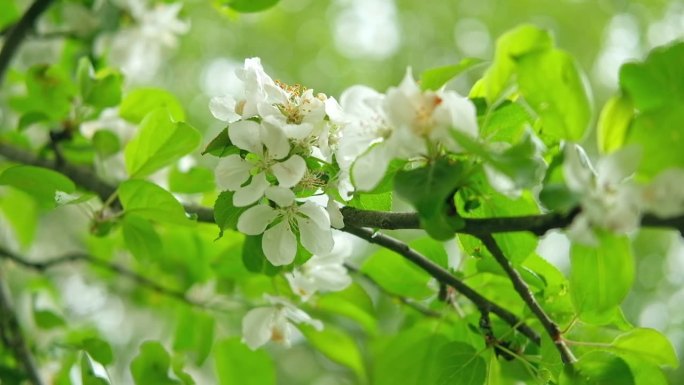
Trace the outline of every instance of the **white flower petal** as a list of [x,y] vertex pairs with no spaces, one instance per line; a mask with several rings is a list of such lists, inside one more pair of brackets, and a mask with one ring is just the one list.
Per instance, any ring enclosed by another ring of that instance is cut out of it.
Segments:
[[642,190],[641,197],[644,206],[644,210],[662,218],[666,218],[684,214],[684,169],[678,168],[664,170],[656,176],[649,185]]
[[611,185],[619,183],[633,174],[638,168],[641,158],[641,148],[635,145],[631,145],[623,148],[599,160],[596,167],[597,177],[597,183],[601,186]]
[[270,341],[272,337],[274,324],[280,310],[273,307],[262,307],[250,310],[244,317],[242,321],[242,340],[250,349],[255,350]]
[[345,226],[344,222],[344,218],[341,212],[340,208],[335,201],[331,198],[329,198],[326,208],[326,210],[330,219],[330,223],[333,228],[340,229]]
[[229,137],[232,143],[239,148],[256,154],[262,154],[263,148],[260,138],[260,124],[249,120],[243,120],[231,124],[228,129]]
[[295,186],[303,177],[306,171],[306,163],[303,158],[297,155],[294,155],[284,161],[273,165],[271,169],[281,186],[288,188]]
[[330,219],[328,214],[326,210],[322,207],[312,201],[308,201],[299,207],[299,212],[305,215],[321,228],[324,229],[330,229]]
[[236,100],[231,96],[223,96],[221,97],[215,97],[210,100],[209,107],[212,114],[216,119],[226,122],[232,122],[240,119],[240,115],[236,113]]
[[582,148],[578,145],[568,144],[564,153],[565,157],[563,167],[564,178],[567,185],[572,191],[579,192],[583,192],[588,191],[593,182],[595,175],[588,158]]
[[287,221],[284,220],[264,232],[262,243],[262,249],[267,259],[275,266],[286,265],[292,263],[296,255],[297,247],[297,240]]
[[271,119],[265,119],[261,127],[260,132],[261,140],[268,150],[268,157],[272,159],[281,159],[287,156],[290,150],[290,145],[285,134],[280,127],[271,123]]
[[269,206],[265,205],[257,205],[247,209],[246,211],[242,213],[238,219],[237,228],[239,231],[247,235],[257,235],[263,233],[267,226],[278,216],[278,212]]
[[295,199],[295,195],[291,190],[281,186],[269,186],[265,192],[265,196],[269,199],[274,202],[281,207],[286,207],[290,206],[294,203]]
[[331,229],[323,229],[311,220],[299,217],[297,219],[300,236],[300,240],[303,246],[313,254],[324,254],[328,253],[332,250],[334,243]]
[[252,179],[249,184],[236,190],[233,199],[233,204],[238,207],[242,207],[250,205],[258,201],[263,196],[265,191],[269,184],[264,173],[262,172],[252,177]]
[[283,311],[286,317],[293,322],[298,324],[300,323],[307,324],[312,326],[319,331],[323,329],[323,325],[321,321],[314,319],[308,314],[302,310],[291,305],[290,306],[284,307]]
[[309,123],[302,123],[300,124],[285,124],[283,127],[283,131],[288,138],[298,140],[302,140],[310,136],[314,128],[313,124]]
[[386,143],[380,143],[370,148],[366,153],[364,153],[353,163],[351,171],[352,182],[359,191],[369,191],[376,187],[382,179],[393,156]]
[[249,178],[252,164],[246,161],[236,154],[232,154],[224,158],[221,158],[215,170],[215,178],[217,186],[222,190],[229,190],[233,191],[240,188],[243,183]]

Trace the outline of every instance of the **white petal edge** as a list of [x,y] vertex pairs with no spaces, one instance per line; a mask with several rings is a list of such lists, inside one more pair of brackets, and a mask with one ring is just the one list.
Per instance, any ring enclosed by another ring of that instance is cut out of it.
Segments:
[[239,231],[247,235],[255,235],[262,234],[270,223],[278,216],[278,212],[274,209],[266,205],[258,205],[251,207],[241,214],[238,219],[237,228]]
[[288,188],[295,186],[303,177],[306,170],[306,163],[303,158],[297,155],[294,155],[283,162],[277,163],[270,168],[281,186]]
[[265,231],[262,240],[262,249],[267,259],[275,266],[287,265],[293,262],[296,255],[297,247],[297,240],[287,221],[284,220],[271,228]]

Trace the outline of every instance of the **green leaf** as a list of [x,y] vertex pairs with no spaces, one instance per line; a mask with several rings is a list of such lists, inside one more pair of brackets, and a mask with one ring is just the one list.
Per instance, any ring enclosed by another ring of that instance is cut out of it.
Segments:
[[164,348],[159,342],[151,341],[146,341],[140,347],[140,352],[132,361],[130,367],[133,380],[136,385],[180,385],[180,382],[169,377],[170,360],[170,356]]
[[231,338],[217,343],[214,349],[213,357],[215,362],[214,367],[217,373],[219,385],[276,385],[275,367],[273,362],[265,350],[260,350],[252,351],[245,345],[240,342],[239,338]]
[[163,252],[163,247],[161,239],[151,223],[146,219],[137,215],[126,215],[122,222],[122,230],[125,244],[129,251],[140,261],[153,261],[158,259]]
[[365,382],[366,374],[361,354],[355,341],[342,330],[328,323],[323,330],[319,331],[310,326],[299,325],[299,328],[307,339],[310,344],[330,359],[353,370],[360,382]]
[[372,301],[364,289],[356,283],[353,283],[344,290],[339,292],[328,293],[320,297],[317,303],[317,307],[320,311],[338,314],[351,319],[355,321],[365,329],[369,334],[374,335],[377,331],[377,322]]
[[661,333],[654,329],[642,328],[636,328],[615,338],[615,340],[611,343],[611,347],[616,354],[624,354],[632,356],[639,359],[646,360],[656,365],[677,368],[679,364],[676,353],[670,341]]
[[14,236],[22,247],[26,248],[31,244],[35,236],[39,217],[38,215],[37,204],[29,195],[19,190],[13,189],[5,189],[0,195],[0,211],[9,224],[12,228]]
[[276,5],[280,1],[278,0],[222,0],[222,2],[229,6],[232,9],[238,12],[243,13],[247,13],[258,12],[263,11]]
[[167,109],[157,109],[145,116],[141,123],[138,135],[129,142],[125,149],[125,157],[126,169],[130,176],[141,178],[151,174],[161,168],[168,165],[196,149],[201,141],[201,134],[191,126],[182,122],[173,122]]
[[67,324],[63,318],[52,311],[48,310],[34,310],[33,313],[34,320],[37,326],[44,329],[53,329],[59,327],[65,326]]
[[421,329],[414,328],[408,331],[404,331],[398,334],[382,349],[376,352],[373,369],[372,384],[377,385],[413,385],[436,384],[442,368],[438,366],[445,364],[438,355],[449,341],[445,336]]
[[484,62],[480,59],[476,58],[463,58],[458,64],[450,65],[429,69],[423,72],[420,77],[420,86],[422,90],[437,90],[443,86],[452,79],[464,72]]
[[600,351],[592,351],[579,359],[574,366],[574,373],[570,367],[564,371],[560,378],[559,385],[635,385],[634,378],[627,363],[621,358],[606,352]]
[[109,343],[101,338],[93,337],[89,337],[81,340],[81,348],[87,352],[93,359],[103,365],[107,365],[111,364],[114,360],[113,352],[111,347]]
[[584,77],[573,57],[567,53],[559,50],[546,50],[527,54],[517,60],[517,71],[519,88],[525,99],[541,118],[541,127],[540,136],[546,143],[555,143],[559,140],[565,140],[580,141],[584,136],[589,126],[592,116],[592,105]]
[[82,101],[86,104],[93,106],[99,109],[118,105],[121,100],[123,77],[120,73],[110,69],[101,70],[95,73],[90,62],[87,58],[83,57],[79,62],[77,71],[77,75]]
[[435,293],[427,286],[431,276],[413,265],[402,257],[392,252],[385,249],[381,249],[369,257],[362,265],[361,270],[368,275],[382,287],[386,290],[395,294],[418,299],[427,298]]
[[534,122],[530,114],[524,107],[519,104],[508,101],[504,101],[492,111],[490,110],[480,123],[481,128],[479,136],[487,142],[505,142],[513,144],[519,142],[527,127],[532,125]]
[[466,177],[466,167],[462,162],[454,163],[444,158],[440,158],[424,167],[407,171],[397,171],[394,184],[396,192],[414,206],[419,215],[422,227],[434,238],[440,240],[447,240],[453,238],[454,231],[462,225],[462,221],[455,213],[447,212],[454,209],[448,206],[453,206],[453,197],[458,187],[462,185]]
[[232,144],[228,134],[228,127],[226,127],[209,143],[201,154],[203,155],[210,154],[219,157],[223,157],[240,152],[240,149]]
[[41,208],[54,208],[56,205],[55,194],[59,191],[71,194],[76,190],[74,183],[67,177],[57,172],[44,168],[32,166],[20,165],[5,169],[0,175],[0,185],[6,185],[14,187],[25,192],[33,197]]
[[131,179],[120,184],[118,189],[119,197],[126,213],[131,213],[150,220],[161,222],[185,225],[191,224],[185,213],[183,206],[178,202],[172,194],[153,183],[142,180]]
[[256,273],[262,273],[271,276],[273,276],[281,270],[281,266],[275,266],[269,262],[263,251],[262,242],[262,235],[258,235],[256,236],[246,236],[242,248],[242,260],[244,265],[248,271]]
[[22,16],[14,0],[0,0],[0,9],[4,10],[0,14],[0,30],[3,30],[19,19]]
[[214,191],[215,187],[214,178],[214,173],[206,167],[193,167],[185,172],[181,171],[178,167],[173,167],[170,172],[169,177],[169,190],[176,193],[193,194]]
[[119,139],[117,135],[111,131],[107,130],[99,130],[95,132],[92,138],[92,143],[95,150],[101,158],[107,158],[117,153],[121,150],[121,144]]
[[494,104],[508,85],[515,71],[515,59],[527,53],[550,49],[553,45],[552,39],[548,32],[531,25],[522,25],[504,34],[497,40],[494,61],[488,69],[482,79],[478,81],[471,91],[471,97],[484,97],[489,104]]
[[122,118],[134,123],[141,123],[146,116],[153,111],[160,109],[168,111],[168,113],[174,121],[185,121],[185,113],[182,105],[173,94],[165,90],[152,88],[141,88],[128,93],[124,98],[119,108],[119,114]]
[[65,70],[58,66],[37,65],[30,68],[26,75],[26,85],[27,95],[10,99],[10,105],[20,113],[26,113],[31,112],[46,115],[52,122],[60,122],[68,117],[73,97],[76,93],[76,89]]
[[110,385],[111,383],[110,379],[107,377],[105,372],[105,377],[98,373],[96,373],[94,366],[95,364],[87,352],[83,352],[81,356],[81,379],[82,385]]
[[194,363],[199,366],[202,365],[210,353],[214,339],[214,332],[215,318],[211,315],[204,312],[194,310],[186,307],[179,309],[180,313],[173,344],[173,350],[177,352],[191,352],[194,356]]
[[675,151],[684,146],[684,136],[681,128],[684,124],[684,104],[679,107],[664,107],[660,109],[639,114],[635,119],[630,129],[626,144],[635,144],[641,147],[642,153],[638,171],[644,176],[652,177],[666,169],[676,167],[684,167],[684,151]]
[[634,377],[634,385],[668,385],[669,383],[662,370],[657,366],[650,363],[631,356],[624,356],[620,357],[628,364]]
[[363,193],[355,194],[351,200],[347,202],[348,206],[364,210],[387,211],[391,211],[392,201],[392,191],[382,193],[374,194]]
[[604,154],[608,154],[621,148],[626,138],[628,129],[634,115],[634,107],[630,99],[622,95],[612,97],[606,103],[601,112],[597,126],[597,137],[599,150]]
[[219,227],[219,234],[218,238],[222,238],[224,230],[237,230],[237,223],[241,214],[249,208],[247,207],[235,207],[233,204],[233,198],[234,192],[224,191],[218,197],[214,205],[214,216],[215,222]]
[[449,258],[445,249],[445,244],[428,237],[424,237],[410,242],[409,246],[439,265],[445,268],[448,268],[448,260]]
[[684,60],[684,42],[679,42],[668,46],[658,48],[652,51],[643,63],[627,63],[621,67],[619,76],[621,88],[632,100],[636,109],[642,112],[658,111],[667,106],[671,107],[684,105],[684,68],[680,65]]
[[476,350],[471,346],[462,342],[451,342],[441,347],[436,357],[437,375],[437,380],[434,384],[445,385],[457,383],[460,385],[480,385],[484,384],[487,373],[487,366],[485,360],[477,354]]
[[576,244],[571,245],[571,263],[570,286],[573,301],[581,319],[586,322],[599,324],[607,322],[613,317],[615,308],[619,306],[631,288],[635,275],[635,265],[628,238],[607,234],[599,235],[600,243],[599,247],[593,247]]

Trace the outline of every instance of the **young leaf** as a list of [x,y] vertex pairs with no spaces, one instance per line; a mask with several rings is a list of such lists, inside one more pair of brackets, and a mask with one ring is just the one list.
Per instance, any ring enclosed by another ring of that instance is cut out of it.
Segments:
[[592,117],[592,103],[586,85],[586,81],[574,58],[567,53],[559,50],[546,50],[523,55],[516,62],[519,88],[525,99],[541,118],[541,128],[540,135],[545,142],[555,143],[563,139],[579,141],[584,137]]
[[132,139],[125,148],[125,156],[126,170],[131,177],[142,178],[179,159],[183,156],[193,151],[198,147],[201,140],[201,134],[191,126],[185,123],[172,121],[167,109],[162,108],[149,113],[140,124],[140,130],[137,136]]
[[677,368],[679,364],[676,353],[670,341],[662,334],[656,330],[644,328],[637,328],[615,338],[611,345],[611,349],[617,354],[624,354],[633,356],[640,359],[646,360],[656,365]]
[[215,222],[219,227],[219,234],[218,238],[222,238],[224,230],[236,230],[237,223],[240,216],[248,207],[235,207],[233,204],[233,198],[234,192],[224,191],[218,197],[214,205],[214,216]]
[[87,352],[82,352],[81,359],[81,379],[82,385],[110,385],[111,382],[104,368],[100,363],[93,361]]
[[454,78],[464,72],[484,62],[480,59],[476,58],[464,58],[457,64],[445,66],[429,69],[423,72],[420,77],[420,86],[422,90],[437,90]]
[[280,0],[220,0],[224,3],[229,7],[234,10],[241,13],[247,13],[258,12],[263,11],[276,5]]
[[133,179],[124,182],[120,185],[118,191],[120,199],[126,213],[131,213],[150,220],[183,225],[188,225],[191,223],[186,215],[183,207],[175,198],[172,194],[153,183],[142,180]]
[[122,222],[123,223],[122,230],[125,244],[131,253],[140,261],[154,261],[160,256],[163,251],[163,247],[161,239],[151,223],[143,217],[134,214],[125,216]]
[[219,385],[276,385],[275,365],[266,351],[262,350],[252,351],[237,338],[231,338],[217,343],[214,349],[213,357],[215,362],[214,367],[217,373]]
[[5,169],[0,175],[0,185],[9,185],[25,192],[33,197],[41,208],[54,208],[56,205],[56,193],[61,191],[70,194],[76,191],[75,184],[67,177],[57,172],[44,168],[32,166],[20,165]]
[[203,364],[210,352],[214,341],[214,332],[215,318],[209,314],[188,308],[181,308],[173,344],[173,350],[177,352],[190,352],[194,357],[194,363],[199,366]]
[[602,324],[611,320],[616,307],[620,305],[632,286],[635,274],[635,265],[628,238],[607,234],[600,234],[600,246],[593,247],[576,244],[571,245],[571,262],[570,289],[575,306],[582,320],[591,323]]
[[174,121],[185,121],[185,113],[181,104],[174,95],[167,91],[161,89],[149,88],[139,88],[127,94],[123,100],[119,108],[119,115],[132,123],[141,123],[146,116],[151,112],[158,109],[166,110],[170,116]]
[[385,249],[381,249],[369,257],[362,265],[361,270],[370,276],[382,287],[390,292],[400,295],[413,298],[422,299],[434,294],[434,293],[428,286],[430,276],[407,261],[400,256]]
[[214,191],[215,187],[213,170],[203,167],[196,166],[198,167],[193,167],[186,171],[182,171],[177,167],[172,168],[169,174],[169,190],[176,193],[193,194]]
[[146,341],[140,347],[140,353],[135,357],[131,363],[130,368],[135,385],[181,385],[182,383],[169,377],[170,360],[170,356],[164,348],[159,342],[151,341]]
[[601,112],[597,126],[597,137],[599,150],[605,154],[615,151],[622,147],[626,137],[631,122],[634,115],[634,107],[630,99],[622,95],[612,97],[606,103]]
[[462,342],[450,342],[440,348],[436,358],[436,365],[437,369],[436,374],[437,380],[434,384],[447,385],[457,382],[461,385],[483,385],[487,374],[487,366],[485,361],[472,346]]
[[352,369],[361,383],[365,383],[366,373],[361,354],[355,341],[342,330],[332,325],[326,325],[324,329],[319,332],[312,327],[307,325],[300,325],[299,328],[307,339],[310,344],[333,361]]
[[574,366],[574,370],[572,369],[565,370],[560,377],[559,385],[635,385],[634,378],[628,365],[623,359],[606,352],[600,351],[593,351],[581,357]]
[[395,191],[414,206],[419,214],[422,225],[433,238],[440,240],[452,239],[454,231],[463,223],[455,213],[447,213],[452,209],[448,206],[453,204],[453,197],[458,187],[462,185],[466,177],[466,167],[462,162],[454,163],[444,158],[440,158],[426,166],[408,171],[398,171],[395,177]]

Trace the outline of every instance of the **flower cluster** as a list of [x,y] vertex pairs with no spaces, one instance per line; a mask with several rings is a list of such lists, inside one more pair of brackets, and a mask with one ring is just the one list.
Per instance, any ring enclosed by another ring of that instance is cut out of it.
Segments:
[[602,229],[617,233],[630,233],[638,228],[642,215],[647,213],[666,218],[684,214],[684,186],[681,182],[684,178],[684,169],[669,169],[659,173],[648,185],[637,183],[632,176],[637,169],[641,156],[640,149],[631,145],[598,160],[595,169],[580,146],[568,145],[565,151],[565,160],[563,166],[566,185],[580,197],[581,213],[577,216],[568,230],[569,236],[575,241],[594,246],[597,242],[593,229]]
[[211,112],[218,119],[229,123],[228,134],[231,143],[241,151],[221,159],[216,169],[216,181],[219,188],[234,192],[233,203],[235,207],[250,207],[239,217],[237,228],[246,235],[263,235],[262,246],[265,256],[274,266],[292,264],[297,252],[298,238],[303,246],[313,254],[326,254],[332,249],[333,244],[330,215],[325,207],[307,198],[321,192],[327,183],[316,169],[309,169],[309,163],[320,167],[333,159],[328,139],[336,128],[333,117],[339,108],[336,101],[322,94],[314,95],[313,91],[300,86],[289,86],[271,79],[264,71],[259,60],[255,58],[246,60],[244,68],[237,74],[244,84],[240,94],[215,98],[210,103]]

